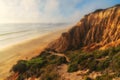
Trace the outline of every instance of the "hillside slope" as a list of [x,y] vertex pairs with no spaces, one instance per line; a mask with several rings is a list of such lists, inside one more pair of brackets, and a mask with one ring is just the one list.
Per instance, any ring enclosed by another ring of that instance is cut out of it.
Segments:
[[[67,32],[63,33],[62,34],[58,39],[52,42],[48,45],[47,49],[42,52],[37,56],[29,60],[21,60],[19,61],[12,67],[11,72],[14,72],[5,80],[16,80],[14,79],[21,80],[35,80],[36,77],[39,80],[89,80],[120,80],[120,30],[120,5],[119,5],[106,9],[101,9],[97,10],[94,12],[87,15],[83,18],[71,29]],[[86,52],[86,50],[90,51],[91,52]],[[95,50],[99,48],[100,50]],[[63,52],[65,53],[63,55],[62,51]],[[80,49],[82,48],[83,50]]]
[[97,48],[99,48],[108,44],[112,42],[116,42],[113,44],[117,44],[113,46],[116,46],[120,44],[119,40],[120,38],[120,5],[118,5],[107,9],[102,9],[96,10],[96,11],[85,16],[71,29],[67,32],[63,33],[62,34],[58,39],[50,43],[48,47],[49,49],[54,50],[58,52],[62,52],[73,49],[77,49],[83,47],[85,48],[83,49],[89,50],[93,50]]

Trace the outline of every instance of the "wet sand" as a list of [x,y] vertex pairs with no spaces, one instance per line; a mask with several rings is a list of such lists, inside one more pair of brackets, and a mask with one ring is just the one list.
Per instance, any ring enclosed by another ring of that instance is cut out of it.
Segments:
[[4,49],[0,50],[0,80],[4,80],[2,79],[9,75],[9,72],[11,68],[18,60],[23,59],[29,59],[40,54],[40,52],[44,49],[47,44],[48,46],[48,43],[54,40],[59,37],[61,33],[66,31],[69,29],[64,29],[63,31],[63,29],[58,31],[52,32],[46,35],[41,37],[37,37],[31,40],[30,40],[23,42],[17,44]]

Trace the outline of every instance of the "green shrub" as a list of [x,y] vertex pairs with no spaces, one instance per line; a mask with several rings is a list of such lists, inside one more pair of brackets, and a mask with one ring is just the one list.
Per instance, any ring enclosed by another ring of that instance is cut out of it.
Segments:
[[51,55],[51,54],[44,51],[42,52],[41,52],[39,56],[38,56],[34,58],[39,58],[40,57],[44,59],[48,59],[46,58]]
[[57,73],[53,72],[52,72],[48,74],[47,74],[45,78],[41,80],[59,80],[59,75]]
[[99,76],[94,80],[112,80],[113,77],[108,75],[108,74],[100,76]]
[[86,77],[85,80],[92,80],[90,77]]
[[41,80],[60,80],[60,77],[56,70],[57,70],[57,69],[56,65],[50,64],[52,65],[48,65],[45,69],[44,67],[44,71],[41,76]]
[[[40,75],[41,72],[40,69],[43,65],[44,67],[45,61],[41,58],[34,58],[28,61],[22,60],[18,61],[16,65],[13,66],[12,70],[15,72],[19,72],[21,74],[26,74],[26,77],[29,77],[35,75],[37,76]],[[21,79],[21,76],[20,77]]]
[[120,47],[118,46],[119,47],[115,47],[109,48],[109,57],[111,58],[119,52],[120,52]]
[[28,61],[27,62],[28,67],[29,67],[26,73],[28,77],[33,76],[33,75],[37,77],[39,77],[41,73],[41,70],[40,70],[44,65],[45,67],[46,61],[39,57],[38,58],[34,58]]
[[80,64],[80,69],[90,69],[92,71],[96,69],[97,62],[94,57],[94,55],[90,54],[85,55],[87,54],[85,54],[81,56],[80,57],[78,61],[79,66]]
[[113,70],[119,72],[120,70],[120,52],[114,56],[112,60],[111,67]]
[[97,71],[100,71],[105,69],[109,67],[110,61],[111,60],[107,59],[105,60],[101,60],[97,65]]
[[92,53],[96,56],[94,57],[98,59],[101,58],[108,56],[109,52],[108,48],[107,50],[98,50],[100,51],[96,50],[95,52]]
[[60,57],[56,55],[52,55],[48,57],[48,64],[55,64],[60,65],[66,63],[67,63],[66,58],[64,57]]
[[72,65],[71,63],[68,67],[68,72],[74,72],[78,70],[78,65],[74,63]]
[[22,74],[19,75],[17,80],[24,80],[24,78]]
[[97,66],[97,62],[98,63],[96,60],[92,60],[94,61],[89,62],[87,66],[89,67],[87,68],[91,70],[89,71],[95,71]]
[[64,63],[68,63],[67,62],[65,57],[59,57],[57,61],[57,65],[60,65]]
[[15,72],[23,73],[27,71],[28,67],[25,60],[21,60],[17,62],[17,64],[12,67],[12,70]]
[[32,68],[30,67],[35,68],[42,68],[40,67],[44,66],[45,60],[44,60],[41,58],[35,58],[33,59],[32,59],[28,61],[27,62],[28,67],[29,67]]
[[82,54],[78,56],[78,64],[82,64],[83,62],[94,58],[94,55],[90,54]]
[[115,47],[115,52],[120,52],[120,46],[116,46],[118,47]]

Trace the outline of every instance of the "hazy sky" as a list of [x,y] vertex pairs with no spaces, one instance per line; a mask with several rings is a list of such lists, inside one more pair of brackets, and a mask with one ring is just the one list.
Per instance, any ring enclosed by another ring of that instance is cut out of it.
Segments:
[[79,20],[83,15],[93,11],[100,8],[106,8],[120,3],[120,0],[0,0],[0,23],[10,23],[28,22],[47,22],[45,23],[52,22],[74,22]]

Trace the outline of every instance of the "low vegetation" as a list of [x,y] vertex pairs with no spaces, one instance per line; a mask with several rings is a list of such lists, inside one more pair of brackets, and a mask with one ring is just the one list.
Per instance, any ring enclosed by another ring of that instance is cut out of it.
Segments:
[[[62,64],[68,64],[68,70],[66,70],[70,73],[80,70],[84,70],[89,69],[88,75],[94,71],[97,72],[101,72],[102,74],[102,75],[97,77],[95,80],[111,80],[116,77],[120,77],[120,46],[116,47],[115,47],[104,50],[96,50],[92,52],[84,52],[80,50],[74,51],[70,51],[66,52],[66,55],[70,60],[69,64],[68,62],[67,62],[65,57],[61,57],[56,55],[52,55],[49,53],[44,52],[40,55],[27,61],[28,60],[22,60],[18,61],[16,65],[14,65],[11,71],[15,72],[19,72],[19,75],[18,80],[20,80],[28,78],[33,76],[37,77],[41,77],[42,80],[60,80],[60,76],[57,72],[57,66],[61,65]],[[88,77],[87,76],[85,80],[92,80],[92,79]]]
[[55,71],[57,67],[55,67],[64,63],[67,63],[66,59],[64,58],[66,57],[61,57],[54,55],[49,54],[51,53],[47,53],[43,52],[42,54],[34,58],[31,58],[33,59],[26,61],[28,60],[22,60],[18,61],[16,65],[13,66],[11,71],[15,72],[19,72],[19,75],[18,80],[22,80],[23,78],[23,80],[27,78],[35,76],[36,77],[40,77],[41,75],[42,80],[54,80],[52,79],[58,80],[57,78],[60,76],[55,72],[57,71]]
[[[84,70],[89,69],[89,73],[90,73],[94,71],[99,72],[103,72],[102,74],[104,75],[97,77],[97,79],[95,80],[110,80],[115,77],[120,77],[120,76],[118,76],[120,73],[120,46],[116,47],[115,47],[104,50],[98,50],[88,53],[80,51],[82,50],[67,52],[68,57],[70,58],[71,62],[69,63],[68,72],[74,72],[78,70]],[[106,74],[108,73],[114,73],[112,74]]]

